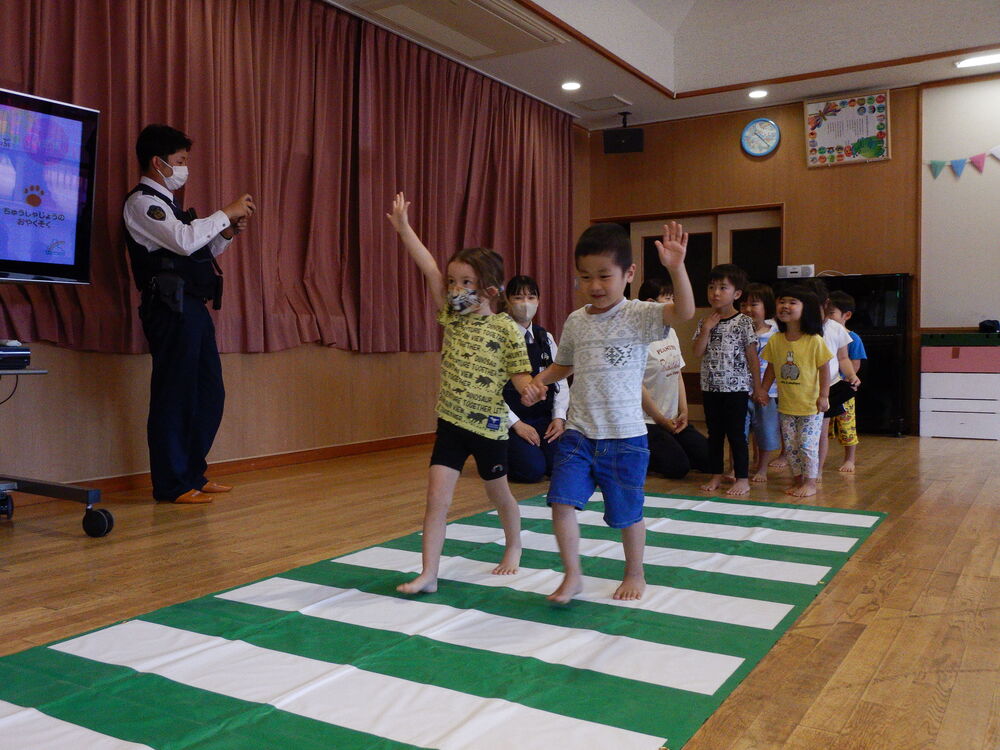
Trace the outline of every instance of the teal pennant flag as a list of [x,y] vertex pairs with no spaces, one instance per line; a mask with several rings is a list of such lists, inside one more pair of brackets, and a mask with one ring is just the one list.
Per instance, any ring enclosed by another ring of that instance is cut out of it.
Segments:
[[947,162],[943,161],[932,160],[930,163],[930,167],[932,175],[935,180],[939,175],[945,166]]

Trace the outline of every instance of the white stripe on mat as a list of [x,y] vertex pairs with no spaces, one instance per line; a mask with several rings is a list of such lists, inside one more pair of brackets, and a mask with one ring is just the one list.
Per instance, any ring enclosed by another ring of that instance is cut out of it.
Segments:
[[709,695],[713,694],[743,662],[742,658],[650,642],[628,637],[610,635],[591,630],[556,626],[444,605],[397,598],[276,577],[218,595],[219,598],[371,628],[420,636],[450,644],[528,658]]
[[[761,527],[750,527],[721,524],[683,521],[663,518],[659,519],[646,519],[646,530],[689,536],[752,542],[799,548],[833,551],[844,553],[849,552],[858,541],[858,538],[778,530]],[[551,510],[547,507],[520,505],[520,511],[523,518],[551,520]],[[576,514],[579,523],[586,525],[606,526],[601,512],[583,510]]]
[[[611,598],[618,585],[617,581],[583,575],[583,591],[575,598],[620,607],[640,609],[659,613],[764,629],[774,629],[792,609],[793,605],[649,584],[641,600],[618,601]],[[524,592],[548,595],[558,587],[564,576],[554,570],[522,567],[517,574],[499,576],[491,573],[496,564],[459,557],[442,556],[439,578],[486,586],[505,587]],[[388,548],[374,547],[337,558],[334,562],[402,572],[419,572],[422,566],[421,553]]]
[[115,664],[158,675],[183,684],[243,700],[269,704],[287,712],[406,743],[445,750],[508,750],[512,747],[550,750],[554,747],[571,747],[583,750],[650,750],[661,745],[661,738],[538,710],[500,699],[488,699],[451,690],[361,670],[355,667],[312,659],[142,621],[130,621],[51,646],[57,650],[99,662]]
[[[650,565],[687,568],[700,571],[792,583],[816,585],[830,572],[829,566],[790,562],[712,552],[659,547],[646,547],[644,551],[644,563]],[[453,523],[447,526],[447,538],[467,542],[501,544],[505,542],[502,528]],[[624,561],[624,550],[620,541],[580,538],[580,555]],[[559,552],[554,535],[524,530],[520,533],[523,548],[539,551]]]
[[87,750],[151,750],[150,746],[125,741],[48,715],[33,708],[28,708],[0,700],[0,750],[64,750],[68,748],[83,748]]
[[[741,516],[753,516],[772,519],[797,521],[864,528],[871,528],[878,520],[877,516],[805,509],[793,506],[781,507],[739,503],[727,503],[718,501],[646,495],[644,503],[646,507],[692,510],[702,512]],[[602,492],[594,492],[591,501],[603,502]]]

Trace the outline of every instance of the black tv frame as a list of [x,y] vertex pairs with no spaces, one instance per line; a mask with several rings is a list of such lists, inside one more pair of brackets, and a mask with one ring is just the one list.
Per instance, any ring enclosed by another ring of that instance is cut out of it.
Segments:
[[46,263],[0,258],[0,281],[78,284],[89,284],[92,236],[94,195],[97,169],[99,124],[100,112],[94,109],[0,88],[0,104],[77,121],[82,125],[80,172],[80,194],[78,198],[79,211],[77,217],[74,260],[73,264]]

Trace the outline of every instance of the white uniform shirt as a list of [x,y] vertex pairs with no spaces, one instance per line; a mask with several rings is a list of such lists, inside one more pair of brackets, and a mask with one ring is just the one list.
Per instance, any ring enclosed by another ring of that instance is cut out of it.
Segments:
[[[672,327],[668,332],[667,337],[653,342],[648,347],[647,362],[644,374],[643,382],[658,410],[669,419],[674,419],[678,413],[679,401],[679,382],[685,362],[682,356],[676,331]],[[646,413],[644,421],[648,424],[655,424],[654,419]]]
[[642,382],[646,364],[648,344],[667,335],[663,319],[663,303],[623,300],[609,310],[596,314],[587,313],[588,306],[572,312],[566,322],[556,363],[574,368],[573,396],[569,406],[567,428],[577,430],[590,439],[619,439],[646,435],[647,431],[642,408]]
[[852,340],[849,332],[844,326],[828,317],[823,324],[823,339],[834,356],[828,363],[831,385],[841,380],[839,369],[838,351],[841,347],[850,345]]
[[[188,256],[208,244],[213,256],[218,256],[227,248],[231,241],[221,236],[220,232],[232,225],[227,215],[220,210],[205,218],[192,220],[191,224],[185,224],[176,218],[169,203],[157,197],[135,192],[126,199],[123,212],[126,227],[135,241],[152,251],[162,248],[180,255]],[[144,175],[139,181],[171,201],[174,195],[163,186]]]
[[[569,387],[566,379],[557,381],[557,391],[554,396],[553,405],[552,419],[566,419],[569,400]],[[559,349],[551,333],[546,332],[553,362]],[[509,426],[512,426],[521,419],[508,407],[508,414]],[[515,323],[522,333],[522,336],[530,330],[530,326],[526,328],[522,326],[515,319]]]

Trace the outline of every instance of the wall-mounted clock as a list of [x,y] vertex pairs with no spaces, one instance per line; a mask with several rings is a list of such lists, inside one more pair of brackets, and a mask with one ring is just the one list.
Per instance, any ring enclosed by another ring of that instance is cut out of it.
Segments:
[[774,121],[764,118],[758,118],[749,122],[744,128],[741,135],[741,146],[747,154],[758,157],[765,156],[773,152],[777,147],[780,141],[780,129]]

